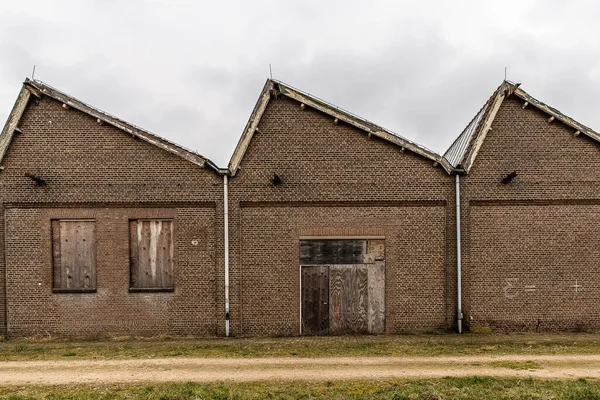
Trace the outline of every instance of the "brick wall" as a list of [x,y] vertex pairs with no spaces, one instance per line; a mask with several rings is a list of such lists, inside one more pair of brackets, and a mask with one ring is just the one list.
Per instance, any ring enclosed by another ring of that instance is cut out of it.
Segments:
[[[454,290],[452,271],[454,248],[447,248],[446,224],[453,219],[453,182],[445,171],[428,160],[380,139],[368,137],[366,133],[342,123],[335,125],[331,117],[309,108],[301,111],[299,103],[284,97],[271,100],[241,164],[241,168],[230,184],[232,331],[239,335],[295,335],[299,333],[300,310],[299,263],[299,237],[307,232],[321,232],[343,236],[350,232],[362,232],[366,236],[375,231],[386,237],[386,333],[446,329],[452,317],[453,304],[448,292]],[[274,186],[268,180],[275,173],[282,178],[282,184]]]
[[[465,316],[473,318],[472,324],[507,330],[600,329],[600,277],[600,168],[600,145],[583,135],[573,137],[573,130],[556,121],[548,124],[548,115],[530,107],[522,109],[522,101],[510,96],[504,101],[470,172],[462,183],[463,253],[464,278],[463,285]],[[519,176],[507,185],[499,183],[503,177],[516,170]]]
[[[2,215],[0,227],[0,303],[0,335],[19,336],[29,335],[98,336],[109,334],[209,335],[224,333],[223,314],[224,299],[222,177],[190,163],[72,109],[67,111],[52,99],[32,99],[4,161],[0,181]],[[235,177],[230,179],[230,259],[231,331],[233,335],[297,335],[300,321],[299,242],[301,236],[384,236],[386,243],[386,333],[445,330],[454,326],[456,304],[454,178],[429,160],[342,123],[334,125],[333,118],[282,96],[271,100]],[[466,323],[510,330],[599,329],[600,215],[600,145],[557,122],[547,123],[548,116],[510,96],[505,100],[468,176],[461,178],[463,250],[463,298]],[[173,218],[175,226],[175,290],[171,293],[129,293],[128,218]],[[95,218],[97,231],[97,292],[81,294],[52,293],[51,218]],[[24,173],[42,175],[49,184],[37,187]],[[516,169],[518,177],[505,186],[500,179]],[[269,182],[274,173],[283,180],[278,186]]]
[[[96,336],[107,334],[148,334],[213,335],[222,322],[221,307],[217,305],[217,285],[214,269],[222,269],[222,179],[213,171],[199,167],[108,125],[98,125],[95,119],[75,110],[64,110],[59,102],[46,97],[31,101],[20,123],[22,134],[16,135],[3,163],[5,168],[0,174],[0,187],[4,213],[2,220],[6,233],[0,267],[0,275],[6,278],[6,298],[0,298],[0,326],[11,336],[31,335]],[[173,218],[175,226],[175,290],[171,293],[129,293],[129,255],[128,218]],[[94,218],[96,222],[97,246],[97,293],[53,293],[50,225],[52,218]],[[36,186],[24,173],[42,175],[48,185]]]

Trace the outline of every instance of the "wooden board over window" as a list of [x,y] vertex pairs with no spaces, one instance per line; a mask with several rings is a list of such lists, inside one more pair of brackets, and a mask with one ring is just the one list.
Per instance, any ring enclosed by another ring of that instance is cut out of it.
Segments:
[[72,221],[64,220],[52,220],[51,224],[52,232],[53,264],[54,275],[53,286],[56,291],[79,291],[94,290],[96,286],[96,254],[95,231],[95,221],[91,220]]
[[356,264],[363,263],[365,251],[366,240],[356,240],[333,239],[329,240],[300,240],[300,263],[304,265]]
[[173,290],[173,220],[130,220],[130,266],[131,270],[130,289],[135,290]]

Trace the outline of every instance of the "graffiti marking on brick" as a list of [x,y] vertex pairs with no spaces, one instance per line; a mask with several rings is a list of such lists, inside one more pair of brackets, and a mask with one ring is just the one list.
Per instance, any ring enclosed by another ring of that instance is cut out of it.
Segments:
[[527,292],[535,292],[536,290],[536,286],[534,285],[525,285],[524,287],[524,291]]
[[574,288],[574,298],[576,298],[579,291],[579,289],[583,287],[582,285],[578,284],[578,280],[576,278],[576,281],[574,285],[571,286]]
[[518,281],[518,278],[507,278],[506,280],[506,284],[504,287],[504,294],[505,298],[510,299],[514,299],[519,296],[518,295],[518,290],[515,286]]

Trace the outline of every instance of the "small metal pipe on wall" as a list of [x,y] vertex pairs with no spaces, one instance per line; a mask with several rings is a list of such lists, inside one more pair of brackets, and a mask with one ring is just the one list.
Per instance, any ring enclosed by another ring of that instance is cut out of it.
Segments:
[[224,192],[224,260],[224,269],[225,283],[224,287],[225,301],[225,334],[228,338],[230,334],[230,313],[229,290],[229,237],[228,214],[228,178],[227,174],[223,174]]
[[460,204],[460,178],[458,173],[455,175],[456,207],[455,211],[456,215],[456,246],[457,268],[457,321],[458,333],[462,334],[462,322],[463,318],[462,309],[462,287],[461,244],[461,227]]

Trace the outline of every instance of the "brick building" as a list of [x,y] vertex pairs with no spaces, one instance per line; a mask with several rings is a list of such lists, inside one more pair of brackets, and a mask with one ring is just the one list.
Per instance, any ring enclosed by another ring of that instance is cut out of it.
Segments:
[[[216,167],[205,158],[93,108],[42,83],[26,80],[0,139],[2,217],[0,271],[0,333],[12,336],[34,335],[95,336],[114,333],[147,334],[214,335],[217,331],[217,301],[215,269],[222,265],[222,204],[221,178]],[[152,256],[154,263],[138,262]],[[145,278],[154,272],[153,279],[137,279],[141,274]],[[139,252],[134,252],[139,241]]]
[[600,330],[600,134],[532,97],[515,85],[505,82],[497,90],[445,155],[452,164],[467,172],[461,182],[462,252],[464,313],[469,323],[510,330]]
[[[319,330],[330,320],[333,332],[397,332],[444,329],[450,323],[453,306],[447,293],[452,290],[452,247],[447,246],[446,231],[452,229],[453,184],[442,157],[382,128],[281,83],[268,81],[229,164],[231,177],[229,202],[231,239],[232,307],[237,316],[235,329],[249,335],[297,335],[302,332],[301,320],[306,331],[313,332],[315,319],[321,319]],[[383,277],[369,279],[378,263],[383,264]],[[379,256],[369,259],[372,242],[381,246]],[[352,257],[341,255],[348,246],[359,248]],[[311,273],[324,274],[320,282],[307,282]],[[378,328],[367,326],[379,314]],[[314,316],[300,314],[310,306]],[[336,281],[347,281],[335,290]]]
[[[91,337],[114,334],[231,335],[284,335],[442,331],[455,328],[461,311],[465,325],[486,325],[496,329],[598,329],[599,272],[600,172],[598,165],[600,135],[528,95],[515,84],[504,82],[443,156],[286,84],[268,79],[227,169],[220,169],[204,157],[96,109],[41,82],[26,80],[0,139],[0,200],[2,207],[0,241],[0,336],[50,335]],[[460,194],[460,212],[457,220],[457,186]],[[457,236],[461,252],[457,258]]]

